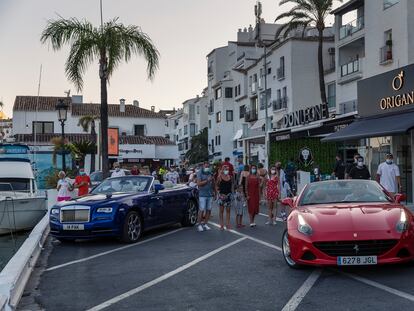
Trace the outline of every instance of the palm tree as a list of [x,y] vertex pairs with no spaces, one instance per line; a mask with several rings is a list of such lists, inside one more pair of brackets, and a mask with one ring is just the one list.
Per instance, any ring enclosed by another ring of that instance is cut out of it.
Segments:
[[191,164],[194,164],[202,162],[208,160],[208,129],[204,128],[199,134],[192,137],[191,140],[191,149],[187,152],[185,156],[189,160]]
[[[83,166],[85,165],[85,159],[87,154],[91,154],[92,155],[94,154],[96,149],[96,145],[94,142],[88,141],[83,141],[79,142],[76,142],[72,143],[72,150],[74,154],[76,159],[80,161]],[[91,167],[91,171],[92,173],[92,169]]]
[[109,79],[122,61],[128,62],[133,55],[143,55],[147,62],[147,75],[149,79],[153,78],[158,67],[159,63],[159,53],[152,41],[138,26],[132,25],[125,26],[124,24],[118,22],[118,18],[113,19],[99,27],[95,27],[89,22],[85,20],[81,21],[75,18],[65,19],[61,18],[56,20],[49,20],[47,26],[42,33],[41,38],[42,43],[50,42],[54,50],[59,50],[65,45],[70,45],[70,50],[68,58],[65,65],[65,70],[67,78],[74,83],[79,92],[83,87],[83,77],[88,66],[97,59],[99,60],[99,71],[101,98],[100,114],[101,126],[101,133],[102,169],[105,176],[109,174],[108,143],[108,116],[107,87]]
[[[96,148],[97,140],[97,135],[96,131],[95,120],[100,119],[96,116],[86,115],[84,116],[83,116],[79,119],[78,126],[81,126],[84,132],[88,132],[90,127],[91,130],[92,142]],[[96,149],[95,149],[91,149],[91,165],[90,172],[94,172],[95,170],[95,159]]]
[[[283,33],[284,39],[292,31],[297,30],[301,30],[303,36],[307,27],[315,27],[318,31],[318,59],[319,79],[320,93],[322,104],[327,102],[325,86],[323,59],[323,33],[325,29],[325,21],[327,17],[332,9],[333,3],[336,0],[281,0],[279,4],[280,6],[288,3],[295,5],[290,11],[280,14],[275,21],[276,22],[284,18],[290,18],[290,20],[279,28],[276,34],[276,39]],[[337,1],[342,2],[342,0]]]
[[4,104],[1,100],[0,102],[0,110],[2,110],[4,106]]

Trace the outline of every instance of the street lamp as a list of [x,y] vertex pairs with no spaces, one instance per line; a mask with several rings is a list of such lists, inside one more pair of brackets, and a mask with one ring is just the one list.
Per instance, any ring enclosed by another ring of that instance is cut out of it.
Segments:
[[65,158],[64,143],[65,135],[64,130],[65,122],[67,119],[68,104],[62,99],[59,99],[58,102],[55,107],[58,115],[58,120],[61,124],[62,148],[61,153],[62,151],[62,170],[65,171],[66,167]]

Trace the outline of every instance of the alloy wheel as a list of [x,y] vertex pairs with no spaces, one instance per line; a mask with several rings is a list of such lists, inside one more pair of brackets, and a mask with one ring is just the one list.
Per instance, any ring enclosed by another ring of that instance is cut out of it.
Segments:
[[131,214],[128,219],[128,236],[131,241],[135,241],[139,238],[141,229],[141,224],[138,215],[134,214]]
[[189,203],[188,212],[188,217],[190,225],[194,225],[197,221],[198,215],[197,209],[194,203],[192,202]]
[[286,231],[283,237],[283,246],[282,244],[283,254],[285,259],[289,266],[295,266],[296,264],[291,257],[290,244],[289,245],[288,235],[287,231]]

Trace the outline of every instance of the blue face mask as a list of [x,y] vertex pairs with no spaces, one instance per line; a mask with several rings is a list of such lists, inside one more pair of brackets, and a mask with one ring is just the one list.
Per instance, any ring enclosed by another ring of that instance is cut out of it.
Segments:
[[208,167],[206,168],[205,169],[204,167],[203,172],[207,174],[208,173],[210,173],[210,168]]
[[78,173],[82,176],[87,175],[85,174],[87,173],[83,172]]
[[256,174],[257,172],[257,170],[256,169],[252,169],[251,172],[252,174]]

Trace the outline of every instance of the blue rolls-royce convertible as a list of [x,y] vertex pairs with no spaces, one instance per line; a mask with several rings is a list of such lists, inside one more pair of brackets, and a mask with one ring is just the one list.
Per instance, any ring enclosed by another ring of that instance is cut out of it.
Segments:
[[172,183],[157,184],[153,177],[149,176],[123,176],[125,177],[108,178],[95,188],[87,196],[56,204],[50,211],[50,234],[61,241],[68,241],[78,239],[87,239],[99,237],[118,237],[126,243],[133,243],[137,241],[144,231],[158,227],[178,223],[184,226],[194,226],[197,220],[198,208],[198,193],[196,189],[183,185],[172,185]]

